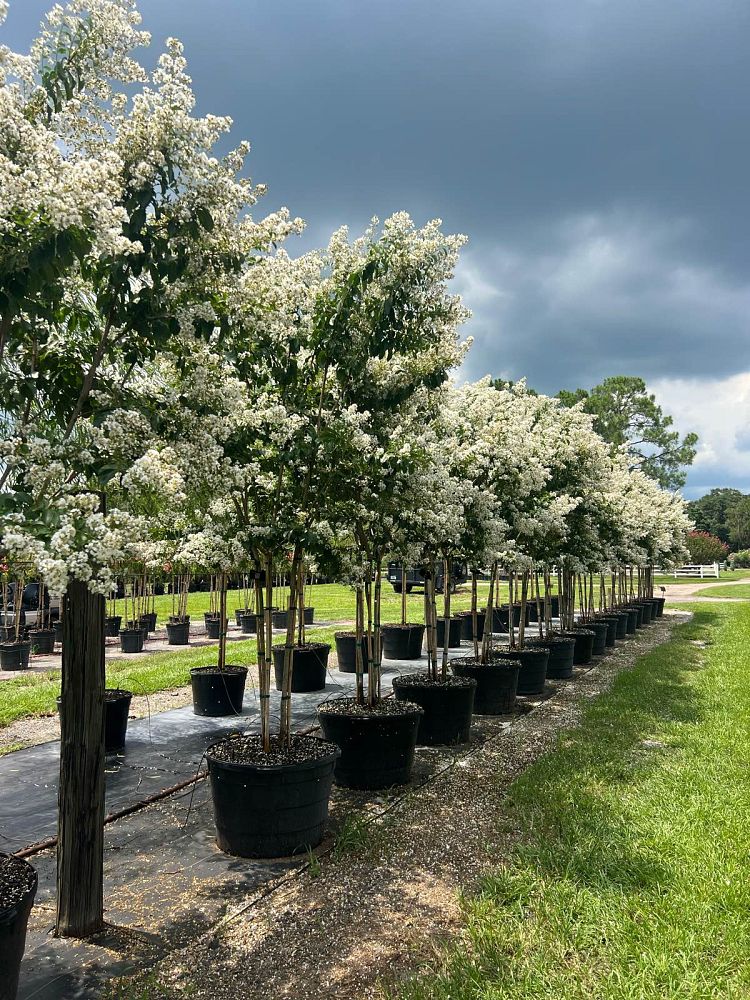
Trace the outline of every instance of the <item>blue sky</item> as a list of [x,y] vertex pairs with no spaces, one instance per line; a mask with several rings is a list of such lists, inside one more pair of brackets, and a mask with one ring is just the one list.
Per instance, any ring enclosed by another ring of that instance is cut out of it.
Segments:
[[[201,111],[232,115],[234,137],[252,140],[251,174],[269,187],[265,208],[286,205],[309,223],[299,249],[325,242],[330,231],[343,224],[360,231],[371,217],[406,208],[419,222],[439,215],[449,230],[465,232],[470,239],[455,280],[474,316],[467,329],[476,339],[463,375],[525,376],[542,391],[589,386],[611,374],[643,375],[682,431],[696,430],[701,438],[700,454],[688,477],[688,497],[725,484],[750,492],[750,282],[747,264],[750,59],[750,5],[744,0],[437,0],[211,0],[140,0],[145,26],[154,35],[149,64],[169,34],[183,39]],[[25,49],[48,2],[12,0],[8,22],[0,30],[4,44]]]

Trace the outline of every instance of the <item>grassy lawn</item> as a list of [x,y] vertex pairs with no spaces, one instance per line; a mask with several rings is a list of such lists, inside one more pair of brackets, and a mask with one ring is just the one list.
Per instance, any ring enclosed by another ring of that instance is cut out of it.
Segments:
[[[123,658],[107,662],[106,681],[108,687],[120,687],[144,695],[185,686],[189,683],[189,668],[216,663],[216,646],[207,646],[175,652],[156,653],[148,657],[135,659]],[[15,678],[0,683],[0,728],[19,719],[56,713],[56,699],[60,692],[60,671],[52,671],[45,673],[24,673]],[[255,663],[256,651],[255,639],[230,643],[228,650],[228,662],[245,665]],[[311,639],[328,642],[334,646],[334,629],[322,629],[310,628],[309,633]]]
[[[355,594],[350,587],[339,584],[318,584],[307,587],[305,601],[308,606],[314,606],[316,620],[353,620],[355,615]],[[401,608],[401,596],[395,593],[391,585],[384,581],[382,589],[382,621],[400,620]],[[197,619],[202,618],[204,612],[209,610],[209,593],[197,592],[188,595],[188,613]],[[422,591],[407,595],[407,620],[412,621],[424,621]],[[456,594],[452,595],[452,610],[469,609],[471,602],[470,583],[460,585]],[[172,612],[172,599],[169,595],[156,598],[156,609],[160,623],[164,622]],[[228,593],[228,608],[230,615],[244,602],[241,591],[233,590]],[[279,590],[275,603],[285,606],[286,590]],[[479,592],[486,597],[488,590],[488,582],[479,582]],[[507,584],[501,584],[500,593],[502,600],[507,600],[508,591]],[[119,600],[117,614],[123,614],[123,602]],[[439,614],[442,607],[442,598],[438,595]]]
[[750,598],[750,584],[730,584],[725,586],[707,588],[699,592],[700,596],[703,597]]
[[746,649],[750,635],[750,607],[739,605],[694,605],[695,619],[676,630],[673,641],[643,657],[631,672],[620,675],[612,692],[588,706],[581,727],[561,737],[556,750],[535,764],[514,783],[499,822],[505,831],[521,831],[522,838],[505,865],[487,876],[478,897],[465,901],[465,939],[446,953],[443,964],[398,991],[401,1000],[533,1000],[614,1000],[744,998],[750,996],[749,921],[750,797],[748,793],[750,690]]

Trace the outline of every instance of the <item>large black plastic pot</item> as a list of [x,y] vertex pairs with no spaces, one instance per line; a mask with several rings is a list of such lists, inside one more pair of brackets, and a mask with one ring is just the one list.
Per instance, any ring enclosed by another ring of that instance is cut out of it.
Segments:
[[0,669],[10,671],[28,669],[31,644],[28,640],[18,642],[8,642],[0,643]]
[[38,886],[38,877],[36,872],[27,861],[0,853],[0,889],[4,897],[11,884],[18,887],[13,894],[14,902],[0,909],[0,1000],[16,1000],[20,969],[25,947],[28,921]]
[[213,639],[219,639],[221,630],[221,621],[219,617],[211,616],[204,619],[207,637]]
[[629,607],[626,609],[628,616],[627,634],[634,634],[640,626],[641,618],[641,614],[640,609],[633,607]]
[[[356,632],[339,631],[335,633],[335,640],[338,669],[343,672],[350,673],[356,673]],[[364,672],[368,672],[367,643],[364,637],[360,642],[362,653],[362,665]]]
[[[505,633],[509,632],[509,605],[505,604],[498,607],[494,607],[492,619],[493,625],[493,633]],[[514,605],[513,612],[513,621],[516,628],[520,623],[520,605]]]
[[238,623],[243,634],[255,634],[257,631],[257,615],[253,612],[249,612],[238,616]]
[[653,607],[650,601],[646,600],[638,601],[638,605],[642,610],[642,623],[644,626],[651,623],[653,616]]
[[520,661],[520,666],[517,689],[517,694],[524,695],[533,695],[543,693],[545,685],[549,655],[549,649],[545,646],[527,646],[523,649],[510,649],[501,651],[493,650],[491,655],[494,660],[503,660]]
[[[294,736],[292,740],[292,761],[276,763],[230,762],[216,758],[216,750],[222,744],[213,744],[206,752],[210,779],[218,846],[225,852],[234,856],[267,858],[282,857],[307,851],[318,845],[323,837],[328,816],[328,806],[335,764],[341,752],[336,744],[306,736]],[[233,738],[258,743],[259,737],[246,736]],[[274,753],[268,760],[279,759]]]
[[475,679],[454,676],[445,681],[433,681],[425,674],[408,674],[395,677],[392,681],[396,700],[417,703],[425,712],[421,718],[416,742],[421,745],[452,745],[468,742],[470,733],[471,720],[477,683]]
[[665,597],[654,597],[653,600],[657,606],[657,617],[662,617],[664,612],[665,601],[666,601]]
[[612,617],[616,617],[618,620],[617,625],[616,638],[619,640],[625,639],[628,633],[628,626],[630,618],[628,612],[623,609],[616,609],[610,613]]
[[573,659],[574,665],[584,665],[589,663],[593,657],[593,649],[595,637],[595,632],[587,627],[579,627],[563,634],[574,639],[575,643]]
[[[456,615],[461,621],[461,639],[470,641],[473,640],[473,617],[471,611],[462,611]],[[481,640],[483,636],[486,613],[486,609],[477,610],[477,639]]]
[[545,618],[545,602],[544,598],[540,598],[539,605],[539,613],[538,615],[536,601],[531,599],[527,605],[528,609],[528,619],[529,623],[538,623],[540,615],[543,622]]
[[250,609],[235,609],[235,617],[236,623],[239,627],[241,624],[241,617],[245,615],[252,614],[254,615],[254,612]]
[[[106,751],[114,751],[122,749],[125,745],[130,706],[133,696],[132,692],[122,689],[105,689],[104,696],[104,738]],[[62,700],[58,696],[57,701],[58,712],[62,714]]]
[[128,721],[131,702],[133,696],[132,692],[122,689],[106,689],[105,694],[105,751],[121,750],[125,745]]
[[186,645],[189,643],[190,621],[189,620],[174,622],[167,622],[166,628],[168,640],[168,644],[173,645]]
[[392,700],[383,701],[374,709],[357,706],[353,699],[337,699],[318,705],[318,716],[324,738],[338,745],[342,753],[335,765],[334,780],[341,786],[363,789],[376,789],[409,783],[413,765],[419,724],[424,710],[417,704]]
[[276,610],[272,612],[272,620],[273,628],[278,629],[286,629],[287,627],[288,610]]
[[304,609],[303,616],[304,624],[310,625],[314,623],[314,606],[307,607],[307,605]]
[[29,629],[27,634],[30,642],[32,651],[36,655],[48,655],[54,652],[55,633],[54,629]]
[[605,654],[607,644],[608,624],[609,623],[597,620],[582,622],[582,627],[586,630],[594,632],[594,637],[592,651],[593,656],[600,656]]
[[[328,657],[331,647],[324,643],[308,643],[304,646],[294,646],[292,656],[292,677],[291,692],[300,693],[321,690],[325,688]],[[273,654],[276,686],[277,690],[282,690],[285,645],[275,645],[272,650]]]
[[[448,644],[449,648],[460,648],[462,635],[462,620],[458,617],[451,617],[449,621],[449,627]],[[444,648],[445,632],[445,618],[439,617],[436,622],[437,628],[437,645],[438,649]]]
[[605,614],[598,617],[597,621],[604,623],[607,627],[605,642],[606,647],[613,647],[616,643],[618,626],[620,621],[619,616],[612,614]]
[[452,660],[450,666],[456,676],[475,679],[477,685],[474,700],[474,714],[487,715],[499,715],[511,713],[515,705],[521,661],[510,659],[495,659],[483,665],[473,657],[461,657]]
[[248,671],[245,666],[228,665],[222,671],[213,666],[193,668],[190,672],[194,714],[200,716],[221,717],[241,714],[242,710],[245,685]]
[[113,638],[119,636],[122,622],[122,616],[110,616],[105,618],[105,636]]
[[149,612],[140,616],[139,620],[143,628],[148,632],[152,632],[156,630],[157,612]]
[[566,679],[572,676],[573,672],[574,654],[576,643],[575,638],[564,636],[555,636],[544,640],[534,640],[529,643],[530,648],[543,646],[548,649],[549,655],[547,666],[547,679]]
[[143,629],[137,628],[120,630],[119,635],[121,651],[125,653],[140,653],[143,649],[145,635]]
[[425,628],[423,624],[406,623],[405,625],[391,623],[382,625],[381,632],[383,647],[383,656],[388,659],[401,660],[421,659],[421,657]]

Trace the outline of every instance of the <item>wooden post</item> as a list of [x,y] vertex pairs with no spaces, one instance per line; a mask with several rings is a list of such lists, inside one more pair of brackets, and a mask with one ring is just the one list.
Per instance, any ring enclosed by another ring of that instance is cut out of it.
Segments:
[[103,866],[105,798],[104,712],[105,658],[104,628],[105,598],[90,592],[84,582],[71,580],[63,599],[63,622],[60,772],[58,800],[57,891],[56,933],[60,936],[85,937],[103,928]]

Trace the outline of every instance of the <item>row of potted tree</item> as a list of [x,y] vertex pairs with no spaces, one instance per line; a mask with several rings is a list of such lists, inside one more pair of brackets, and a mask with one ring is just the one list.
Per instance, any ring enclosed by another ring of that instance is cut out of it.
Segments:
[[[599,442],[586,415],[518,387],[497,391],[488,380],[458,388],[447,380],[468,349],[456,333],[468,313],[448,287],[464,237],[444,234],[438,219],[420,228],[401,212],[354,239],[339,229],[324,249],[291,258],[283,243],[303,226],[285,210],[256,219],[253,208],[263,191],[243,174],[248,143],[221,154],[217,148],[232,122],[216,115],[198,116],[180,42],[172,38],[150,72],[138,64],[137,49],[148,42],[133,0],[101,0],[53,8],[27,57],[0,49],[0,393],[3,403],[0,455],[0,546],[4,560],[62,597],[62,679],[56,931],[62,935],[88,935],[103,927],[105,605],[124,567],[202,567],[216,578],[218,637],[226,634],[226,578],[239,569],[247,576],[258,639],[261,732],[220,744],[209,755],[215,794],[234,802],[255,787],[268,806],[250,811],[258,829],[220,830],[219,840],[233,850],[274,853],[314,842],[321,830],[338,744],[293,733],[291,706],[295,649],[306,650],[304,566],[325,560],[355,583],[355,698],[335,711],[354,725],[417,712],[420,685],[433,693],[461,687],[448,662],[452,623],[448,578],[442,617],[435,608],[436,573],[460,557],[495,580],[501,566],[515,575],[508,615],[510,639],[526,644],[525,612],[516,631],[515,585],[542,610],[542,628],[553,649],[551,566],[559,569],[558,596],[566,629],[592,604],[581,582],[600,570],[662,564],[679,553],[686,520],[678,499],[662,493]],[[415,638],[405,614],[390,635],[381,622],[381,565],[388,554],[426,570],[427,677],[400,685],[408,700],[382,698],[381,666],[384,643]],[[294,816],[287,793],[302,783],[314,797],[303,826],[275,839],[274,823]],[[140,634],[150,595],[139,587],[125,618]],[[233,673],[223,640],[207,674],[226,684]],[[492,663],[489,626],[479,648],[479,606],[471,614],[476,658]],[[288,605],[278,608],[274,574],[288,565]],[[287,612],[282,652],[273,649],[273,614]],[[271,678],[275,673],[281,688],[279,724],[271,727]],[[171,623],[185,631],[187,607],[177,600]]]

